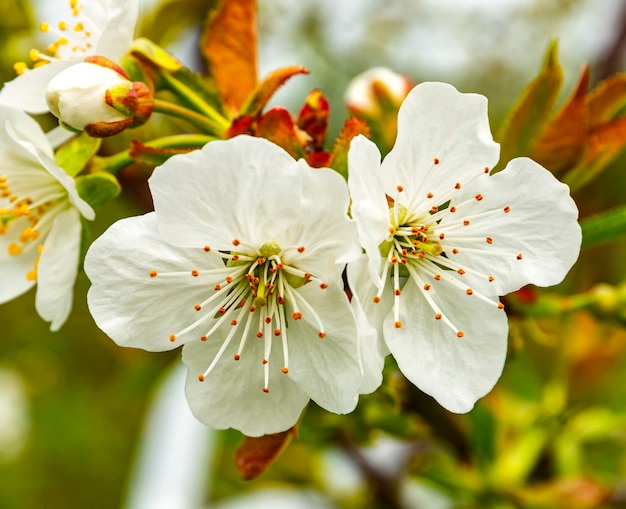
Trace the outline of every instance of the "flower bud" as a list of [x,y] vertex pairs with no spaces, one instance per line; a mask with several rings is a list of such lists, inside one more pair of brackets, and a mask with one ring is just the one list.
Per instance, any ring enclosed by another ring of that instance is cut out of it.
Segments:
[[344,96],[345,103],[350,114],[366,122],[370,129],[371,138],[379,147],[383,153],[388,152],[393,145],[397,131],[397,114],[401,104],[413,86],[411,81],[405,76],[394,72],[386,68],[378,67],[369,70],[357,76],[349,83]]
[[127,74],[117,65],[102,57],[90,57],[85,61],[74,65],[56,75],[48,84],[46,99],[50,110],[59,120],[62,125],[70,130],[79,132],[84,131],[92,137],[107,137],[118,133],[129,127],[135,127],[146,122],[152,113],[153,105],[153,95],[146,85],[140,82],[131,82]]
[[412,82],[405,76],[383,67],[377,67],[369,70],[357,76],[349,83],[344,96],[344,100],[349,111],[357,116],[376,116],[391,109],[396,112],[404,99],[413,86]]

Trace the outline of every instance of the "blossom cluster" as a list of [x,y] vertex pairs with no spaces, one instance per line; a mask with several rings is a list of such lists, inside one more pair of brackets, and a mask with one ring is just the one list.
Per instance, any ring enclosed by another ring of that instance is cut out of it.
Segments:
[[[507,316],[499,297],[529,284],[544,286],[559,284],[577,259],[581,241],[578,212],[567,187],[530,158],[513,159],[503,171],[495,172],[500,146],[492,140],[484,96],[462,93],[445,83],[422,83],[411,89],[399,108],[395,146],[382,160],[378,147],[361,134],[350,143],[347,179],[329,167],[313,167],[267,139],[242,134],[211,141],[196,150],[173,155],[156,167],[149,181],[155,211],[116,222],[88,248],[83,266],[92,284],[87,301],[96,324],[118,344],[157,352],[180,347],[188,372],[186,395],[196,418],[217,429],[233,427],[250,436],[276,433],[294,426],[309,401],[341,415],[355,409],[359,395],[373,392],[381,385],[384,359],[390,353],[406,378],[452,412],[466,412],[493,387],[502,372],[507,348]],[[6,302],[37,284],[36,306],[40,315],[58,329],[69,315],[80,255],[82,219],[93,219],[93,209],[77,191],[74,179],[55,161],[54,146],[27,112],[52,111],[64,126],[99,138],[148,120],[152,106],[148,86],[138,86],[116,63],[132,41],[136,4],[122,15],[121,2],[101,0],[105,26],[78,61],[61,59],[25,72],[0,92],[3,123],[0,127],[0,302]]]

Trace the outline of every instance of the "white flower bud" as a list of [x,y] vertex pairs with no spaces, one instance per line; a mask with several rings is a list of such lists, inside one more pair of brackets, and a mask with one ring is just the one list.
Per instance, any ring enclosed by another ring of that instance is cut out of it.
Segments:
[[56,75],[48,84],[46,98],[49,109],[65,126],[80,131],[84,130],[87,125],[97,123],[112,123],[126,120],[129,117],[107,104],[106,99],[106,90],[126,83],[130,84],[129,80],[110,68],[87,62],[81,62],[70,67]]
[[411,82],[406,76],[402,75],[383,67],[375,67],[358,75],[349,83],[344,96],[344,102],[350,110],[356,111],[364,113],[374,114],[381,108],[381,99],[385,99],[398,107],[408,93],[412,86]]

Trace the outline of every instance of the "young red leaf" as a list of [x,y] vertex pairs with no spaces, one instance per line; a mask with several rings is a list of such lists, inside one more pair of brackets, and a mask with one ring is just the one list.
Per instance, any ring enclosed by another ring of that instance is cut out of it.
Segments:
[[292,77],[298,74],[309,74],[308,70],[300,66],[289,66],[274,71],[264,78],[245,99],[245,101],[239,113],[241,115],[246,115],[257,116],[261,114],[263,109],[279,88],[288,80]]
[[234,112],[238,111],[255,88],[257,84],[256,5],[255,0],[223,0],[220,7],[216,10],[211,12],[201,43],[201,49],[203,54],[210,66],[212,74],[225,104]]
[[589,86],[589,67],[585,66],[581,74],[575,91],[557,114],[551,119],[530,151],[529,156],[556,174],[572,167],[576,164],[584,148],[588,129],[588,112],[587,97]]
[[251,480],[256,478],[262,474],[276,459],[283,450],[287,447],[295,433],[294,427],[291,429],[280,433],[258,437],[245,437],[235,452],[234,458],[236,466],[245,480]]

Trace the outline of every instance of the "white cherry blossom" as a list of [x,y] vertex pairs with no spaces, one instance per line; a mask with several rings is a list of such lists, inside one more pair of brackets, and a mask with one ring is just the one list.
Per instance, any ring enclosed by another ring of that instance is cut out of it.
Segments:
[[116,61],[127,52],[133,39],[139,11],[139,0],[67,0],[66,18],[53,23],[42,22],[39,30],[52,39],[45,51],[31,50],[30,57],[34,62],[32,70],[24,63],[15,64],[18,77],[6,83],[0,92],[0,103],[10,105],[31,113],[44,113],[48,111],[46,96],[47,85],[53,77],[65,69],[91,55],[97,55]]
[[78,196],[74,180],[55,164],[53,152],[45,135],[37,123],[24,112],[0,105],[0,225],[0,303],[6,302],[22,294],[37,283],[36,308],[43,320],[50,321],[52,331],[59,329],[67,318],[72,306],[73,289],[78,268],[81,236],[81,215],[88,219],[93,219],[94,213],[90,206]]
[[156,212],[119,221],[91,245],[84,265],[92,284],[88,297],[89,308],[98,326],[120,345],[159,351],[183,345],[183,359],[189,369],[186,394],[195,417],[216,429],[232,427],[252,436],[282,431],[294,425],[309,399],[335,413],[348,413],[356,406],[358,393],[374,390],[381,381],[375,358],[361,358],[355,314],[343,289],[342,272],[346,263],[360,255],[356,231],[347,214],[349,201],[347,187],[339,175],[328,169],[312,169],[302,160],[296,162],[287,153],[267,140],[242,136],[230,140],[209,142],[202,150],[173,157],[156,169],[149,182]]
[[368,257],[349,267],[350,284],[365,304],[367,314],[379,330],[404,375],[420,389],[436,398],[444,407],[455,412],[469,412],[476,400],[490,391],[502,372],[507,346],[508,320],[498,297],[528,284],[547,286],[560,283],[578,257],[581,239],[577,208],[564,184],[557,181],[550,172],[528,158],[514,159],[503,171],[490,174],[499,157],[499,145],[493,141],[489,128],[486,97],[475,94],[462,94],[449,84],[424,82],[412,90],[399,110],[397,143],[382,163],[378,148],[361,135],[352,142],[349,154],[349,186],[352,198],[352,215]]

